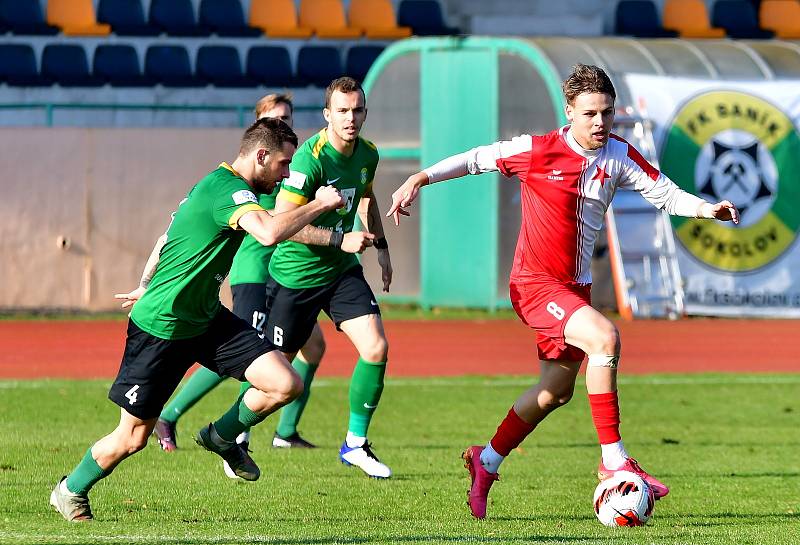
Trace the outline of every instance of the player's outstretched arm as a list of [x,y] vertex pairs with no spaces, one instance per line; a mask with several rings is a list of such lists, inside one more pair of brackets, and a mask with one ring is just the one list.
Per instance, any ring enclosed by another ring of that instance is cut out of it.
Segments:
[[157,240],[148,258],[141,276],[139,286],[131,292],[115,294],[113,298],[122,300],[121,308],[125,309],[134,305],[137,300],[144,294],[158,266],[161,251],[167,240],[167,234],[163,233]]
[[416,199],[420,189],[431,182],[428,176],[423,170],[409,177],[392,195],[392,203],[386,214],[387,217],[393,217],[395,225],[399,225],[400,216],[410,216],[409,212],[404,209],[410,206]]
[[[375,237],[370,233],[359,231],[344,233],[311,225],[307,225],[287,240],[309,245],[336,247],[348,253],[362,253],[367,247],[371,246]],[[274,211],[275,214],[282,214],[298,209],[301,205],[278,197]]]
[[238,225],[252,235],[262,244],[266,246],[271,246],[291,237],[325,211],[336,209],[344,205],[344,201],[339,192],[335,188],[326,186],[318,189],[315,194],[315,198],[306,205],[287,212],[271,215],[265,211],[253,211],[245,213],[239,220]]

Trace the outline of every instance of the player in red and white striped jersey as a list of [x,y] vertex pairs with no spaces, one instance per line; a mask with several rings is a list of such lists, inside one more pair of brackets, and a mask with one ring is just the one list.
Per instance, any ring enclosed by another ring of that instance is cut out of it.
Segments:
[[619,410],[616,381],[620,349],[619,333],[613,323],[590,305],[590,264],[595,242],[603,223],[605,213],[618,187],[636,190],[654,206],[679,216],[738,221],[738,209],[729,201],[712,204],[684,191],[646,161],[632,145],[610,132],[614,118],[615,88],[604,71],[596,66],[577,65],[563,85],[569,125],[544,135],[524,135],[452,156],[410,177],[392,196],[392,205],[386,216],[394,216],[396,225],[423,186],[468,175],[495,171],[521,181],[522,221],[510,279],[510,293],[513,306],[524,323],[536,330],[541,372],[539,383],[520,395],[486,447],[471,446],[463,454],[473,482],[468,496],[471,512],[476,518],[485,518],[487,496],[502,461],[553,410],[570,401],[581,362],[588,355],[586,381],[593,420],[602,447],[598,477],[604,480],[620,469],[637,472],[649,483],[657,498],[665,496],[670,489],[643,470],[627,453],[619,433]]

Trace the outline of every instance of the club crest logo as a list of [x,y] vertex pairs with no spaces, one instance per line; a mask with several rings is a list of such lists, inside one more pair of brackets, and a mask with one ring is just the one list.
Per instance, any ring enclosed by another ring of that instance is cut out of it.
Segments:
[[366,184],[368,177],[368,169],[365,167],[363,167],[360,172],[360,181],[361,185]]
[[770,264],[792,245],[800,227],[800,181],[797,176],[800,171],[800,138],[791,120],[779,109],[760,98],[740,92],[719,91],[704,93],[689,99],[677,112],[668,128],[661,154],[661,166],[665,173],[685,190],[698,195],[713,203],[726,199],[732,201],[740,210],[741,220],[738,226],[725,222],[678,217],[671,218],[677,237],[690,253],[701,262],[715,269],[732,272],[754,271]]

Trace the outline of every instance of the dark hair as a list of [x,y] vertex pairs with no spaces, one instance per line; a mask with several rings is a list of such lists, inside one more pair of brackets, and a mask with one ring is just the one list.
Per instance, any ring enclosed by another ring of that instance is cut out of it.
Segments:
[[362,96],[365,96],[363,89],[357,80],[346,76],[345,77],[341,77],[334,80],[328,85],[325,95],[325,108],[330,108],[330,102],[332,94],[336,91],[344,93],[348,93],[357,91],[361,92]]
[[242,137],[239,154],[243,156],[246,155],[256,148],[263,147],[270,153],[278,151],[283,148],[283,144],[287,142],[297,147],[298,143],[297,136],[289,125],[281,120],[272,118],[263,118],[257,120],[247,129]]
[[289,109],[293,112],[292,94],[288,92],[284,93],[277,93],[269,94],[263,97],[256,103],[255,110],[256,119],[265,112],[270,110],[282,103],[288,105]]
[[572,105],[577,96],[584,93],[602,93],[610,95],[615,101],[616,93],[613,84],[604,70],[596,66],[592,65],[576,64],[573,68],[572,72],[562,85],[562,89],[566,100],[568,104]]

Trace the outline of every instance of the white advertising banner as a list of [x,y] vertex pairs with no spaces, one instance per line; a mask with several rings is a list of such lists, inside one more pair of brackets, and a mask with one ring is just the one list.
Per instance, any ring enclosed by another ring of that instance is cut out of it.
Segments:
[[733,316],[800,317],[800,154],[800,81],[718,81],[629,74],[625,77],[633,100],[653,122],[661,170],[684,189],[715,203],[724,199],[732,201],[742,211],[740,224],[672,217],[678,248],[688,314]]

